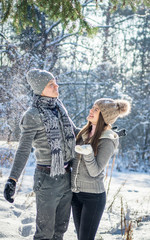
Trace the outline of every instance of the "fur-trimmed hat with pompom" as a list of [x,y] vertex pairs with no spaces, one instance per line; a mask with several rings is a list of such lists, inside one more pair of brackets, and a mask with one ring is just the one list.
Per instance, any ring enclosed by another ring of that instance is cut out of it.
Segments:
[[117,119],[117,118],[121,117],[121,118],[126,116],[130,113],[131,107],[130,103],[126,100],[122,100],[120,99],[114,100],[110,98],[103,98],[96,100],[94,104],[97,104],[100,109],[101,112],[104,120],[106,124],[113,124]]

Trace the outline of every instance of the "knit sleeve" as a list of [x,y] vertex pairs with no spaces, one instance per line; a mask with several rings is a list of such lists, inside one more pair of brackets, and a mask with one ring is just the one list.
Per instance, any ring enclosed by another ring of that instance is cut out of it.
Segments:
[[20,176],[25,166],[32,148],[32,142],[35,136],[39,126],[34,115],[30,114],[27,112],[22,118],[20,124],[21,134],[18,148],[16,152],[13,164],[10,174],[10,178],[13,178],[17,180]]
[[70,122],[72,125],[75,136],[77,136],[77,135],[80,131],[81,129],[77,127],[76,126],[70,117],[69,118]]
[[98,152],[96,157],[94,157],[94,153],[92,152],[91,154],[87,155],[83,155],[83,158],[89,174],[92,177],[97,177],[105,168],[108,162],[112,156],[114,152],[115,148],[114,142],[110,139],[101,139],[98,148]]

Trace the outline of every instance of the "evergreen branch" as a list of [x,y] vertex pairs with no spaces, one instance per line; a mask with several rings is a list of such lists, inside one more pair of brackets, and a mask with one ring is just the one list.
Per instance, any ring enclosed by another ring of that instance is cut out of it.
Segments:
[[52,30],[52,29],[58,25],[60,25],[58,24],[62,21],[59,20],[58,21],[52,24],[49,28],[50,29],[47,29],[45,33],[46,33],[47,36]]
[[[99,2],[103,3],[103,0],[93,0],[85,1],[82,5],[79,0],[55,0],[55,5],[53,1],[37,0],[38,1],[30,0],[17,0],[19,1],[13,0],[2,0],[2,11],[3,15],[2,18],[2,22],[6,22],[9,17],[13,20],[13,23],[17,31],[20,32],[28,27],[32,27],[39,31],[40,31],[38,15],[37,11],[43,12],[50,20],[57,21],[56,24],[62,23],[64,28],[69,27],[72,31],[78,20],[80,27],[80,33],[84,33],[82,32],[85,31],[90,35],[95,34],[97,29],[96,29],[89,24],[85,18],[84,13],[83,15],[82,10],[88,6],[89,4],[94,3],[97,11],[97,7]],[[118,0],[110,0],[111,10],[112,12],[116,11],[119,7],[124,8],[130,6],[135,13],[136,9],[141,5],[149,7],[150,3],[148,0],[141,1],[143,0],[136,1]],[[51,31],[55,24],[48,30]]]
[[4,22],[7,20],[11,13],[11,11],[13,4],[13,0],[7,0],[9,1],[3,0],[2,1],[2,12],[3,14],[1,22],[3,23]]
[[57,39],[46,45],[46,47],[49,47],[56,44],[60,42],[66,38],[70,37],[77,34],[78,33],[74,33],[70,34],[67,34],[63,36],[58,39]]

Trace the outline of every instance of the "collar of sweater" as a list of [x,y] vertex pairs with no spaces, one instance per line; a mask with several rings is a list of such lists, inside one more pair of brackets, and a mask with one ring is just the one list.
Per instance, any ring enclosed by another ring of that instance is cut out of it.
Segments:
[[115,139],[119,138],[118,134],[110,129],[108,130],[104,130],[101,135],[100,138],[100,139],[104,138]]
[[[104,130],[101,135],[99,139],[108,138],[108,139],[112,139],[113,140],[114,139],[118,139],[119,138],[118,134],[110,129],[108,130]],[[87,135],[85,132],[82,136],[83,141],[85,141],[87,137]]]

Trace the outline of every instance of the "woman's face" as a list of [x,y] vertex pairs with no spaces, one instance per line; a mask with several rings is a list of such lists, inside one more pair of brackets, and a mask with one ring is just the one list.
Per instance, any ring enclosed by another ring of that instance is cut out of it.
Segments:
[[100,110],[97,104],[94,104],[92,108],[90,109],[89,114],[87,118],[87,120],[91,122],[92,124],[96,125],[98,121],[99,117]]

